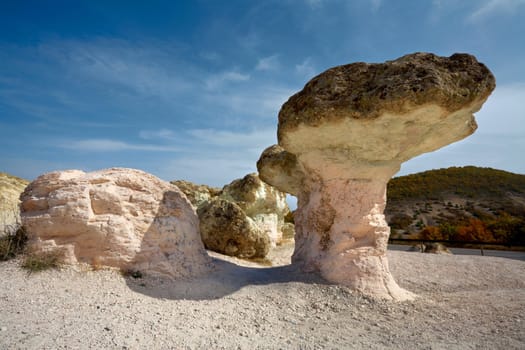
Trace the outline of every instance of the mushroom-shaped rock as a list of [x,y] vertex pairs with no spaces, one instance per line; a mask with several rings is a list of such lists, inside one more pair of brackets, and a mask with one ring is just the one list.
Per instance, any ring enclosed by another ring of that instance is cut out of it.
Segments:
[[62,250],[67,263],[83,262],[95,265],[137,270],[154,275],[160,275],[173,278],[197,275],[208,271],[209,258],[200,239],[197,215],[187,198],[177,187],[139,170],[118,168],[114,168],[88,173],[77,170],[48,173],[40,176],[28,186],[21,196],[21,218],[29,237],[29,244],[32,250]]
[[413,294],[399,287],[390,274],[386,254],[387,242],[390,231],[383,214],[386,201],[386,186],[389,179],[399,170],[401,163],[420,154],[433,151],[471,135],[477,127],[472,113],[479,110],[494,88],[495,80],[490,71],[469,54],[455,54],[447,58],[428,53],[415,53],[381,64],[356,63],[332,68],[314,78],[298,93],[293,96],[283,105],[279,114],[278,139],[280,148],[274,146],[264,151],[258,163],[258,169],[263,180],[280,189],[298,195],[298,207],[295,214],[296,246],[292,261],[309,270],[319,271],[327,280],[347,285],[368,295],[388,299],[401,300],[413,298]]
[[236,203],[220,198],[213,198],[212,200],[204,204],[198,209],[198,213],[200,221],[200,229],[202,240],[208,249],[232,256],[236,256],[242,258],[260,258],[265,257],[269,250],[270,246],[270,240],[266,232],[262,231],[256,223],[244,213],[244,212]]

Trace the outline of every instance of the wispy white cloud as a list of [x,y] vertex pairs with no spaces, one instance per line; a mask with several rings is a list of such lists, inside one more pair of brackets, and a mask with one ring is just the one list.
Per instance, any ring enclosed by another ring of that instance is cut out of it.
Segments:
[[206,60],[212,62],[216,62],[220,60],[221,59],[221,55],[214,51],[208,51],[200,53],[200,57],[201,57]]
[[171,147],[147,144],[133,144],[117,140],[105,139],[87,139],[85,140],[78,140],[60,143],[58,147],[62,148],[80,151],[99,152],[108,152],[131,151],[143,151],[166,152],[176,152],[181,150],[175,147]]
[[204,183],[215,186],[222,186],[230,182],[234,179],[242,177],[251,172],[256,172],[256,163],[263,150],[269,146],[276,143],[276,127],[255,130],[239,131],[212,129],[195,129],[187,131],[183,137],[187,145],[187,153],[178,157],[174,158],[158,166],[158,173],[160,177],[167,179],[184,179],[198,183]]
[[309,57],[299,64],[296,65],[295,68],[296,73],[303,77],[309,79],[315,75],[316,71],[315,67],[314,66],[310,57]]
[[238,45],[241,50],[256,52],[259,47],[263,44],[263,39],[258,31],[251,30],[241,34],[237,36],[236,40]]
[[525,0],[487,0],[483,1],[480,1],[481,5],[474,10],[468,17],[467,19],[472,22],[477,22],[489,17],[494,16],[505,14],[511,15],[516,13],[519,7],[525,5]]
[[82,74],[89,81],[99,81],[105,83],[116,84],[133,90],[141,94],[169,98],[176,94],[185,92],[192,88],[195,83],[189,76],[192,72],[192,67],[188,66],[183,70],[175,70],[171,69],[177,63],[177,51],[166,44],[161,43],[157,46],[150,45],[143,47],[123,40],[100,39],[92,41],[50,41],[39,46],[39,54],[61,64],[64,69],[76,75]]
[[209,89],[216,89],[226,84],[231,83],[236,83],[248,81],[250,79],[250,75],[241,73],[237,71],[228,71],[212,75],[206,79],[206,87]]
[[255,69],[261,71],[267,71],[276,70],[279,68],[280,64],[278,59],[278,55],[273,55],[271,56],[270,56],[259,59]]
[[501,169],[525,175],[525,162],[521,161],[525,147],[525,123],[523,123],[522,101],[525,100],[525,83],[518,83],[498,86],[481,109],[476,115],[478,129],[474,134],[461,141],[445,147],[437,151],[421,155],[403,164],[400,175],[422,171],[434,168],[443,168],[451,166],[458,166],[471,165]]
[[[328,3],[331,5],[329,0],[304,0],[304,1],[310,8],[314,10],[318,9]],[[372,11],[377,11],[382,4],[382,0],[365,0],[365,3],[369,3],[371,7]],[[350,1],[341,1],[341,3],[346,4],[351,3]]]
[[[479,135],[489,139],[491,135],[509,135],[507,136],[517,135],[521,136],[522,140],[525,135],[525,124],[523,121],[523,102],[525,99],[525,82],[517,83],[498,86],[479,112],[475,114],[479,127],[475,135]],[[525,143],[518,149],[525,150]],[[501,122],[503,115],[505,122]]]
[[235,179],[242,177],[249,173],[256,172],[256,165],[257,158],[252,159],[248,159],[240,154],[231,154],[227,155],[204,155],[197,157],[186,157],[172,160],[168,162],[159,170],[159,177],[170,180],[182,179],[191,181],[195,183],[204,184],[221,187]]
[[326,0],[305,0],[306,4],[307,4],[312,8],[317,8],[323,5],[323,2]]
[[[91,121],[81,117],[74,112],[75,108],[70,105],[66,106],[62,105],[54,106],[36,101],[28,97],[27,93],[31,87],[27,87],[26,91],[0,91],[0,95],[4,104],[16,109],[24,114],[30,115],[36,119],[40,120],[39,125],[44,125],[50,127],[57,126],[61,127],[68,126],[73,126],[79,128],[122,128],[126,123],[107,122],[101,121]],[[53,91],[47,91],[41,95],[45,95],[50,101],[55,102],[57,101],[52,99]]]
[[[101,105],[111,105],[108,109],[114,115],[117,110],[121,121],[115,124],[141,125],[142,121],[134,112],[146,103],[150,106],[162,108],[165,114],[172,113],[174,120],[180,120],[185,115],[199,116],[198,122],[194,117],[191,124],[206,124],[218,114],[227,115],[229,120],[242,119],[257,126],[259,117],[275,117],[282,103],[294,92],[287,84],[287,80],[274,80],[272,75],[280,64],[278,55],[263,57],[252,71],[227,66],[216,72],[177,57],[178,50],[167,43],[133,43],[122,40],[97,39],[89,41],[48,41],[32,51],[28,49],[17,55],[17,65],[24,61],[30,66],[31,57],[36,57],[39,62],[48,62],[34,72],[66,72],[51,82],[46,80],[47,86],[45,90],[38,87],[31,89],[31,82],[27,80],[14,84],[11,80],[4,83],[12,90],[2,89],[3,101],[25,113],[54,124],[67,123],[84,118],[92,110],[96,110],[92,101],[96,101]],[[269,72],[262,81],[257,69]],[[83,111],[79,118],[70,117],[76,111]],[[103,117],[98,115],[97,125],[103,126]],[[61,90],[63,86],[73,85],[75,89]],[[26,76],[32,75],[32,71],[28,69]],[[143,133],[141,138],[148,138],[147,133]],[[155,135],[162,138],[167,135]]]
[[370,0],[371,6],[373,11],[377,11],[381,6],[382,4],[382,0]]
[[241,149],[258,148],[268,146],[276,142],[276,128],[268,128],[266,129],[255,130],[243,132],[237,132],[226,130],[204,129],[199,129],[189,130],[188,134],[197,139],[198,142],[202,142],[218,146],[234,146]]
[[258,118],[263,118],[265,119],[272,118],[277,122],[277,114],[281,106],[295,91],[289,88],[276,86],[268,86],[268,83],[260,86],[251,86],[248,88],[232,90],[219,93],[209,94],[202,97],[211,105],[217,106],[229,112],[240,116],[250,121],[250,124],[255,125],[259,124]]
[[172,140],[176,138],[175,132],[171,130],[163,128],[164,129],[154,130],[141,130],[139,133],[139,137],[146,140]]

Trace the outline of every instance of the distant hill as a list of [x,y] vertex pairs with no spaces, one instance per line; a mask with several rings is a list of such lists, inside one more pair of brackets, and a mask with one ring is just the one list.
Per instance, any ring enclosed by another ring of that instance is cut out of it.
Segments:
[[427,171],[420,173],[391,179],[388,185],[387,196],[388,200],[385,212],[387,220],[392,228],[392,237],[456,240],[461,241],[479,241],[508,244],[525,244],[525,176],[495,169],[467,166]]

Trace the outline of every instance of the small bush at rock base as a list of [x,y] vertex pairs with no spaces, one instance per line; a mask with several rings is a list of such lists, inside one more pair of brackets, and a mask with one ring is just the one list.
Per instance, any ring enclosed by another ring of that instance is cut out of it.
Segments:
[[54,268],[60,268],[63,264],[64,255],[62,251],[58,250],[54,250],[52,251],[43,251],[28,253],[25,257],[23,261],[21,266],[26,269],[31,273],[34,272],[38,272]]
[[123,269],[125,270],[121,270],[121,274],[126,277],[132,277],[136,279],[144,277],[141,271],[129,269]]
[[13,258],[24,251],[26,245],[27,239],[27,235],[25,230],[23,227],[19,227],[15,230],[7,230],[4,232],[4,236],[0,237],[0,261],[5,261]]

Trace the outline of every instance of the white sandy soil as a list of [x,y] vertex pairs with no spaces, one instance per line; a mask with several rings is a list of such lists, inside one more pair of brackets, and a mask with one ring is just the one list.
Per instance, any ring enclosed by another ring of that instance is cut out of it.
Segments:
[[92,271],[86,268],[67,268],[28,275],[16,261],[0,262],[0,349],[525,349],[525,262],[495,257],[439,255],[393,251],[389,255],[392,272],[400,285],[420,296],[416,301],[399,303],[372,300],[360,296],[347,288],[328,284],[316,276],[302,274],[287,265],[292,246],[283,246],[272,252],[271,259],[276,266],[269,268],[212,253],[217,267],[210,275],[190,280],[172,281],[148,277],[135,279],[111,270]]

